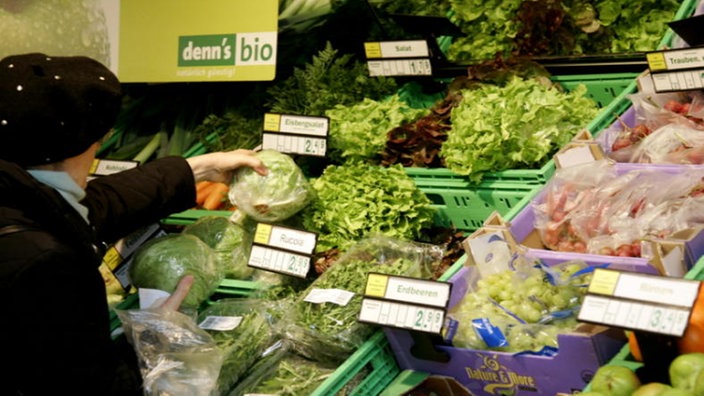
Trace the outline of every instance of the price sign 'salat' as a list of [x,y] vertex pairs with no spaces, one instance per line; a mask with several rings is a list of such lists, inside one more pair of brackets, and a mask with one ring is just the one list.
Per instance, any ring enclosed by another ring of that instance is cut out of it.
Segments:
[[369,273],[358,321],[362,322],[431,333],[440,334],[445,317],[451,289],[451,283],[388,275],[377,273]]
[[93,162],[89,171],[91,175],[96,176],[103,176],[108,175],[137,167],[140,164],[136,161],[127,161],[115,160],[99,159],[95,159]]
[[686,329],[691,310],[697,296],[701,282],[676,278],[616,271],[604,269],[596,269],[578,316],[577,320],[632,330],[682,337]]
[[312,257],[317,241],[317,234],[291,228],[263,223],[259,223],[256,228],[253,243],[248,262],[249,266],[274,272],[305,278],[309,271]]
[[369,59],[367,63],[370,76],[403,76],[432,75],[432,71],[428,43],[423,40],[406,40],[402,41],[370,42],[364,43],[366,57]]
[[264,123],[262,141],[262,148],[276,150],[280,152],[313,156],[325,156],[327,147],[327,139],[329,128],[329,119],[326,117],[320,117],[300,116],[266,113],[264,117]]

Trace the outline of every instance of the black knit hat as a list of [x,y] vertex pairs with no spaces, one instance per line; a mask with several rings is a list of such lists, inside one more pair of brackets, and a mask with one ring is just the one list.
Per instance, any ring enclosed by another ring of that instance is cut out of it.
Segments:
[[0,61],[0,158],[24,166],[38,165],[60,161],[80,154],[102,138],[113,126],[121,107],[121,88],[117,77],[106,67],[97,61],[84,56],[54,57],[38,53],[7,56]]

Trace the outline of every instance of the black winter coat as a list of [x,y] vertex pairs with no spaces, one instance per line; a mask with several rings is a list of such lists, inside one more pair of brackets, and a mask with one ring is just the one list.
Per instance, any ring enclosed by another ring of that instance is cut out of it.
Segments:
[[182,157],[170,157],[151,162],[130,170],[92,180],[86,189],[87,196],[81,203],[89,208],[90,227],[80,216],[55,190],[39,182],[17,165],[0,160],[0,235],[0,265],[0,367],[0,395],[46,395],[50,394],[123,395],[140,394],[141,379],[136,368],[136,359],[130,347],[121,348],[111,339],[105,285],[98,268],[107,245],[144,226],[151,224],[173,213],[187,209],[195,205],[195,189],[192,171]]

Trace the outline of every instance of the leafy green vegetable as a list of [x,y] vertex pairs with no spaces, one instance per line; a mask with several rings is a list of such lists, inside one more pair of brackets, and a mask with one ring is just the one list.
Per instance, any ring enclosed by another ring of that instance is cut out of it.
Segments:
[[[331,267],[317,278],[294,300],[292,309],[286,312],[288,316],[281,321],[281,326],[287,339],[291,341],[296,352],[312,360],[324,363],[339,363],[345,359],[375,331],[374,325],[357,322],[368,273],[373,271],[385,274],[422,277],[428,273],[423,271],[424,247],[411,242],[375,235],[360,241],[352,247]],[[354,293],[349,302],[341,305],[333,302],[314,303],[307,301],[308,295],[318,289],[339,289]]]
[[310,181],[316,197],[302,212],[304,225],[307,230],[319,233],[316,250],[320,252],[336,247],[343,251],[356,242],[373,233],[380,233],[388,236],[411,240],[417,238],[423,228],[432,225],[435,212],[429,199],[416,185],[413,179],[407,175],[400,165],[384,167],[349,161],[342,165],[332,165],[327,167],[321,176]]
[[196,308],[203,302],[208,299],[215,290],[223,276],[215,262],[215,254],[209,246],[194,235],[184,234],[169,234],[148,241],[137,250],[128,272],[133,285],[138,288],[146,288],[162,290],[170,293],[174,291],[178,283],[182,277],[189,274],[194,276],[194,283],[180,307],[185,308]]
[[224,395],[238,383],[266,350],[278,340],[265,308],[268,302],[254,299],[231,299],[219,300],[210,305],[199,314],[199,322],[202,328],[205,322],[221,319],[221,317],[239,318],[239,324],[234,328],[222,330],[216,330],[206,327],[207,331],[213,338],[217,346],[225,356],[218,380],[218,394]]
[[264,164],[268,169],[267,175],[263,176],[255,172],[252,168],[244,167],[237,170],[229,191],[230,202],[238,208],[237,210],[258,221],[276,222],[288,219],[306,206],[311,201],[310,185],[302,171],[289,155],[271,149],[259,151],[255,154]]
[[365,63],[360,62],[353,58],[351,54],[340,54],[328,42],[324,49],[320,50],[304,68],[295,68],[292,75],[274,86],[270,87],[267,91],[271,98],[266,104],[271,112],[313,116],[323,116],[326,110],[333,108],[336,104],[347,105],[355,104],[365,98],[378,99],[394,93],[397,89],[397,85],[394,79],[389,77],[370,77]]
[[282,396],[289,396],[310,395],[329,377],[334,373],[335,368],[322,365],[319,363],[302,357],[292,353],[289,353],[281,360],[272,376],[264,380],[249,393],[256,394],[266,394]]
[[560,147],[564,145],[598,113],[597,104],[585,96],[586,88],[581,84],[572,91],[565,93],[553,87],[548,87],[535,80],[525,80],[514,78],[502,87],[488,84],[476,90],[462,90],[462,99],[452,111],[451,118],[452,128],[448,133],[448,139],[442,146],[440,154],[447,168],[459,174],[468,176],[473,182],[480,182],[484,173],[501,171],[513,168],[533,168],[545,161]]
[[201,124],[195,127],[194,132],[202,144],[211,152],[232,150],[241,148],[246,149],[253,149],[261,143],[262,133],[262,116],[255,117],[253,116],[249,117],[233,110],[230,110],[221,115],[211,114],[205,117]]
[[254,268],[248,266],[249,251],[251,247],[252,234],[242,226],[231,221],[228,218],[219,216],[204,216],[199,218],[194,222],[185,226],[182,233],[194,235],[200,239],[213,249],[215,254],[216,263],[219,267],[226,277],[234,279],[245,279],[250,278],[253,273]]
[[376,160],[385,147],[388,131],[404,123],[412,121],[428,112],[426,109],[414,109],[409,106],[397,95],[393,95],[385,99],[378,101],[366,98],[360,102],[350,106],[338,105],[326,111],[325,115],[330,118],[329,143],[329,156],[339,162],[347,160]]

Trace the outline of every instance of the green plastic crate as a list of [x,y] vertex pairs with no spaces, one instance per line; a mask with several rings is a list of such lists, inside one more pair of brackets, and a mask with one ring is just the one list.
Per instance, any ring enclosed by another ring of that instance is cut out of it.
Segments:
[[442,226],[452,226],[461,231],[471,232],[480,228],[484,222],[493,212],[497,212],[504,217],[512,210],[516,212],[523,208],[542,187],[541,185],[536,185],[513,183],[495,183],[487,184],[480,188],[473,188],[466,185],[459,187],[447,187],[444,181],[423,180],[418,182],[420,190],[424,192],[438,210],[434,224]]
[[212,210],[196,209],[191,209],[173,214],[162,220],[162,224],[175,225],[186,225],[190,224],[194,222],[199,218],[205,216],[216,216],[229,217],[234,213],[230,211]]

